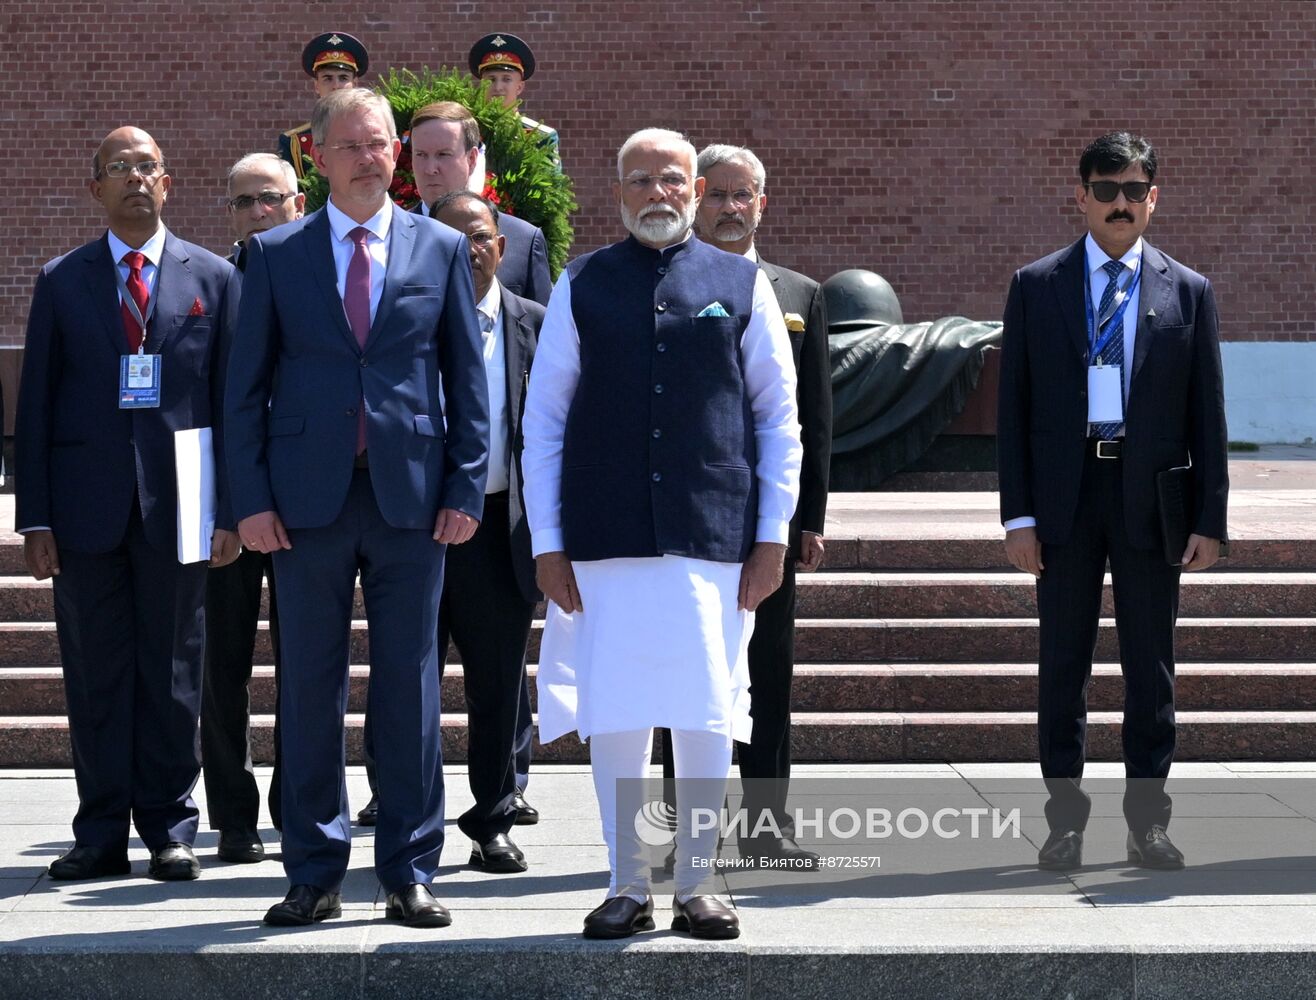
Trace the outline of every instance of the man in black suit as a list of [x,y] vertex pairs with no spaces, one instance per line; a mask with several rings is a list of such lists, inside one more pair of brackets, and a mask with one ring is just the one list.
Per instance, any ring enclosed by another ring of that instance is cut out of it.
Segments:
[[[1081,154],[1076,200],[1089,232],[1075,243],[1016,272],[1005,306],[998,423],[998,468],[1006,553],[1012,565],[1037,577],[1040,652],[1038,725],[1040,760],[1049,795],[1046,810],[1050,833],[1039,854],[1039,867],[1063,871],[1079,868],[1090,800],[1079,786],[1084,762],[1087,690],[1098,627],[1104,573],[1109,559],[1126,694],[1123,732],[1128,859],[1146,868],[1181,869],[1184,857],[1166,835],[1172,807],[1164,788],[1174,751],[1174,630],[1181,570],[1204,570],[1217,561],[1226,535],[1227,447],[1216,307],[1210,281],[1141,240],[1157,202],[1157,155],[1147,139],[1116,131],[1095,140]],[[1164,557],[1156,500],[1156,473],[1191,463],[1190,538],[1176,565]]]
[[496,276],[506,240],[499,231],[503,216],[480,195],[455,190],[434,203],[432,217],[466,235],[470,246],[477,306],[484,335],[484,352],[490,404],[490,459],[484,518],[468,545],[449,553],[439,617],[440,674],[450,637],[461,654],[468,721],[468,773],[475,804],[457,820],[459,828],[472,839],[471,865],[488,872],[525,871],[525,857],[508,835],[517,817],[514,748],[518,732],[531,721],[521,717],[520,701],[526,673],[526,649],[535,605],[541,596],[535,582],[535,567],[521,495],[521,422],[524,396],[544,308],[503,288]]
[[106,135],[94,157],[90,192],[104,209],[109,230],[96,240],[44,265],[32,297],[16,425],[16,529],[23,534],[26,566],[38,581],[53,577],[54,602],[79,804],[73,823],[75,846],[48,868],[52,879],[70,880],[128,873],[129,826],[133,824],[151,854],[148,873],[159,880],[194,879],[200,872],[192,849],[199,817],[192,793],[200,769],[196,735],[200,707],[207,562],[180,563],[179,492],[176,433],[199,428],[212,429],[219,492],[209,565],[225,565],[237,555],[237,536],[221,528],[229,522],[221,454],[221,340],[237,306],[235,272],[228,262],[169,233],[160,218],[172,183],[156,141],[143,130],[123,126]]
[[[429,215],[435,202],[449,192],[467,190],[476,169],[481,139],[478,125],[467,108],[455,102],[436,102],[420,108],[413,116],[409,138],[415,182],[422,200],[415,211]],[[507,249],[499,269],[499,281],[502,287],[516,295],[546,305],[552,288],[544,235],[541,228],[502,212],[498,221]]]
[[[790,771],[790,709],[794,656],[796,571],[813,572],[822,564],[832,428],[831,382],[824,295],[816,280],[764,261],[755,247],[755,236],[766,202],[764,165],[750,149],[718,144],[707,146],[698,156],[698,174],[707,181],[695,220],[700,237],[721,249],[751,258],[768,276],[785,319],[797,374],[797,397],[803,449],[800,497],[791,525],[782,585],[759,605],[749,649],[752,739],[736,745],[749,830],[760,829],[759,835],[745,838],[740,845],[744,857],[790,858],[795,865],[814,863],[818,855],[798,847],[786,803]],[[773,822],[760,824],[761,815],[769,814]]]
[[[409,140],[414,174],[421,201],[415,212],[430,215],[434,205],[447,194],[467,190],[479,160],[480,134],[476,120],[462,104],[447,101],[428,104],[413,114]],[[498,213],[498,230],[506,246],[497,270],[500,289],[543,306],[547,304],[551,286],[544,233],[540,228],[505,213]],[[522,680],[516,748],[516,795],[514,803],[518,824],[535,824],[538,820],[538,811],[525,800],[524,793],[528,780],[532,735],[532,719],[527,681]],[[378,803],[371,745],[373,734],[368,707],[365,736],[367,775],[373,796],[357,816],[361,825],[374,825]],[[533,586],[533,565],[527,581]]]
[[[201,716],[201,740],[204,780],[211,827],[219,831],[218,858],[229,863],[254,863],[263,859],[265,850],[257,832],[260,800],[251,760],[249,687],[264,579],[268,580],[270,634],[277,687],[280,658],[276,592],[271,555],[244,549],[232,564],[209,572],[206,583],[207,638]],[[228,170],[226,211],[237,239],[228,258],[240,274],[244,270],[248,242],[253,235],[304,216],[305,195],[298,191],[296,174],[287,161],[272,153],[252,153],[241,158]],[[278,711],[275,706],[275,734],[276,757],[269,795],[269,810],[275,829],[281,828],[280,777],[277,759]]]

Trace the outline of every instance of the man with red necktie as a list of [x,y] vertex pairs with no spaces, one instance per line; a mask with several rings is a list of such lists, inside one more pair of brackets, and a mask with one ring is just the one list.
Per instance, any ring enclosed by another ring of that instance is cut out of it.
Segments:
[[[180,564],[175,432],[210,426],[219,445],[221,332],[235,318],[237,287],[232,266],[206,250],[178,239],[160,223],[171,182],[156,142],[142,129],[122,127],[108,134],[95,153],[90,191],[105,210],[109,229],[101,238],[46,264],[38,276],[29,315],[16,429],[16,526],[23,535],[27,568],[38,581],[51,578],[79,801],[72,849],[49,866],[53,879],[80,879],[129,873],[127,852],[130,821],[151,853],[148,874],[164,880],[196,878],[200,870],[191,849],[199,820],[191,794],[200,770],[196,736],[201,690],[205,561]],[[219,512],[209,565],[225,565],[237,555],[236,535],[228,530],[222,471],[218,471]]]

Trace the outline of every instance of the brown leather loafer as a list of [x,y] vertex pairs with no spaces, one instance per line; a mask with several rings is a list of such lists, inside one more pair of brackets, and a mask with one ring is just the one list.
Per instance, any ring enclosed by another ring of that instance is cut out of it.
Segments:
[[614,939],[628,937],[638,932],[656,929],[652,918],[653,906],[651,897],[641,904],[628,896],[616,896],[606,900],[585,918],[583,937],[597,939]]
[[711,939],[735,939],[740,933],[738,916],[715,897],[710,895],[697,895],[684,902],[674,899],[672,930],[687,932],[694,938]]

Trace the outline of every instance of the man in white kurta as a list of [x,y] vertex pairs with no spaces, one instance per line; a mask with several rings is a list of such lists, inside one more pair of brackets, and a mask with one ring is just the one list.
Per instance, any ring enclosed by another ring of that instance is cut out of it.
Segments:
[[750,737],[747,648],[755,607],[780,584],[789,523],[797,498],[801,454],[792,356],[784,323],[768,281],[751,263],[690,238],[702,180],[695,177],[695,150],[677,133],[644,129],[623,144],[614,192],[631,238],[573,262],[552,293],[527,394],[524,455],[525,497],[541,587],[550,599],[539,673],[540,738],[544,743],[572,730],[588,739],[612,876],[607,900],[585,919],[586,937],[622,937],[653,926],[648,874],[633,823],[616,819],[617,781],[646,776],[654,726],[673,730],[678,791],[676,892],[672,927],[700,938],[737,937],[737,916],[700,888],[716,848],[717,830],[693,835],[690,819],[694,808],[721,809],[733,741]]

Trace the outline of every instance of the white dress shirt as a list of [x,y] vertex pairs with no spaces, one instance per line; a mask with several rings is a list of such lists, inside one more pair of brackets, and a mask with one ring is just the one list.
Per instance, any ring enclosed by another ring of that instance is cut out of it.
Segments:
[[[1125,409],[1128,403],[1139,313],[1141,280],[1133,290],[1122,318],[1122,336],[1124,348],[1124,358],[1122,366],[1122,385]],[[1092,307],[1094,312],[1099,306],[1109,278],[1103,267],[1112,258],[1100,247],[1089,232],[1085,240],[1085,248]],[[1121,286],[1132,281],[1140,266],[1144,241],[1140,238],[1119,260],[1130,273],[1120,277]],[[1036,519],[1031,516],[1022,516],[1003,522],[1006,532],[1019,528],[1036,526]],[[1122,438],[1125,432],[1122,426],[1115,436]],[[1086,309],[1085,305],[1085,337],[1089,332],[1086,327]]]
[[388,234],[392,218],[393,204],[387,197],[379,211],[363,223],[357,223],[336,207],[331,196],[325,205],[331,232],[331,243],[336,273],[337,290],[341,299],[345,294],[347,272],[356,246],[349,235],[359,224],[371,232],[367,239],[367,249],[372,260],[371,275],[370,314],[373,322],[381,298],[386,271]]
[[[490,425],[491,430],[486,493],[498,493],[509,489],[509,422],[504,321],[501,286],[495,277],[486,295],[476,304],[481,317],[483,352],[488,389]],[[490,324],[493,328],[487,332],[482,329]]]

